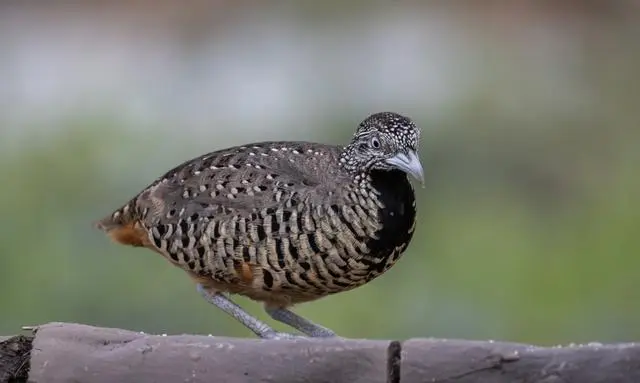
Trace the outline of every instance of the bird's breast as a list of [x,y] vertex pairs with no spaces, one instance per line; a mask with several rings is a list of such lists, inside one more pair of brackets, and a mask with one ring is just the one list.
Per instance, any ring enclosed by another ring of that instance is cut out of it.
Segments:
[[376,208],[372,210],[372,218],[375,222],[377,229],[361,240],[366,250],[361,255],[352,268],[353,280],[360,284],[368,282],[386,271],[396,263],[408,246],[413,236],[415,227],[416,209],[414,192],[405,174],[399,171],[381,171],[372,173],[371,182],[371,190],[368,194],[374,201]]

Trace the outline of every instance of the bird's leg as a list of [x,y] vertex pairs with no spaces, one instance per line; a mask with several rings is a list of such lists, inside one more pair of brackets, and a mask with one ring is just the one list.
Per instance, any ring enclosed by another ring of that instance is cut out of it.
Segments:
[[300,336],[278,332],[265,323],[254,317],[239,306],[230,299],[218,292],[210,292],[201,284],[197,284],[197,290],[204,298],[208,302],[214,305],[240,322],[259,337],[265,339],[287,339],[300,338]]
[[337,335],[332,330],[316,324],[285,308],[265,305],[265,310],[273,319],[286,324],[298,330],[311,337],[334,337]]

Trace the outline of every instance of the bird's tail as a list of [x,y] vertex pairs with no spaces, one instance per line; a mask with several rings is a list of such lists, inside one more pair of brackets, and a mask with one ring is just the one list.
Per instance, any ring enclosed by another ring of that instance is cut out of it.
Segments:
[[97,221],[93,224],[95,228],[107,232],[107,233],[113,230],[130,224],[136,220],[136,201],[137,200],[133,199],[126,204],[109,215]]

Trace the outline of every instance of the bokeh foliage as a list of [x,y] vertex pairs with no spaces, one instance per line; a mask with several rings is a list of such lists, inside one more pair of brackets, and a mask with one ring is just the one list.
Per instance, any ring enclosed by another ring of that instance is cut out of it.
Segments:
[[[427,180],[425,189],[417,185],[419,222],[414,240],[404,258],[388,273],[360,289],[299,306],[296,311],[348,337],[403,338],[424,336],[511,340],[547,344],[593,341],[627,341],[640,339],[640,175],[640,116],[639,33],[633,30],[586,48],[574,73],[583,97],[561,105],[552,100],[558,96],[545,70],[538,70],[534,57],[514,58],[511,51],[487,50],[486,68],[477,64],[477,88],[451,101],[437,117],[420,110],[410,115],[424,128],[421,152]],[[150,251],[117,246],[92,227],[92,222],[109,213],[174,164],[210,150],[251,141],[257,136],[244,134],[244,126],[214,124],[201,135],[182,135],[175,121],[165,121],[158,110],[157,126],[142,130],[116,113],[74,113],[63,119],[35,122],[25,117],[19,140],[2,128],[16,122],[0,121],[0,334],[13,334],[22,326],[54,321],[68,321],[159,333],[208,333],[231,336],[251,336],[244,328],[202,300],[185,274]],[[363,115],[355,108],[346,107],[301,129],[296,125],[286,126],[287,134],[259,131],[259,139],[305,138],[342,144]],[[258,305],[237,297],[237,301],[261,318],[267,318]]]
[[[606,134],[609,148],[600,147],[602,130],[582,128],[594,115],[545,129],[543,124],[556,125],[554,120],[523,123],[517,130],[471,101],[466,103],[438,130],[424,133],[422,153],[428,179],[425,189],[418,187],[420,219],[416,238],[403,260],[389,273],[363,288],[299,307],[298,311],[350,337],[398,337],[437,336],[505,339],[543,343],[596,340],[628,340],[639,336],[638,282],[640,278],[640,239],[636,233],[640,216],[637,131],[630,129],[611,129]],[[0,306],[3,310],[0,332],[10,333],[22,325],[54,321],[73,321],[156,332],[192,332],[246,336],[246,331],[198,297],[189,279],[152,252],[113,245],[90,224],[126,200],[172,164],[199,153],[185,144],[179,152],[166,155],[156,149],[159,143],[124,127],[117,119],[98,115],[55,122],[66,127],[48,139],[2,149],[0,168],[3,183],[0,206],[2,220],[0,270]],[[349,138],[338,126],[325,140],[336,142]],[[238,299],[253,312],[266,319],[257,305]],[[431,124],[426,116],[416,116],[424,124]]]

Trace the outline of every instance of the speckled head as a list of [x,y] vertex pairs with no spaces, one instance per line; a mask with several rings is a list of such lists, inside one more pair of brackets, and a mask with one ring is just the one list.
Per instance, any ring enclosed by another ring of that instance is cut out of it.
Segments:
[[382,112],[371,115],[360,123],[350,144],[345,149],[341,158],[341,164],[351,171],[360,172],[367,172],[373,169],[386,170],[399,169],[414,177],[423,183],[424,179],[422,167],[417,152],[420,135],[420,131],[410,118],[391,112]]
[[420,135],[420,131],[412,120],[409,118],[393,112],[382,112],[371,115],[361,122],[354,136],[367,135],[373,133],[379,133],[387,136],[391,140],[397,141],[397,145],[401,147],[405,147],[416,151]]

